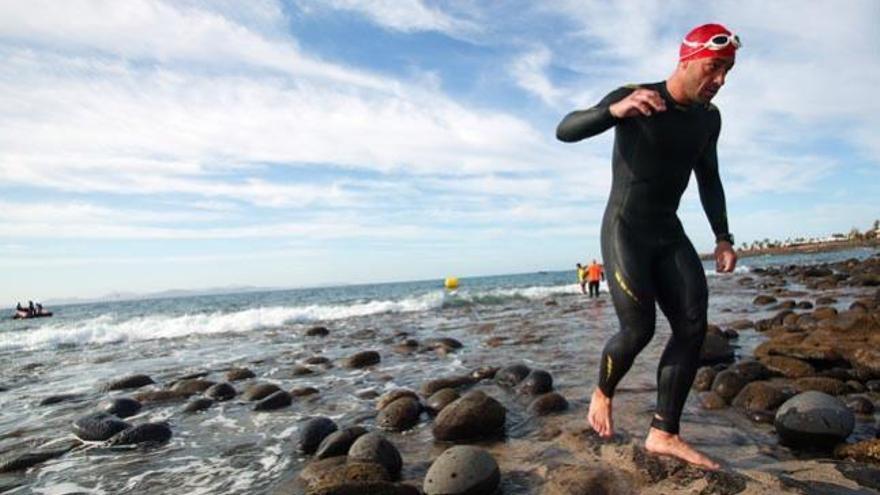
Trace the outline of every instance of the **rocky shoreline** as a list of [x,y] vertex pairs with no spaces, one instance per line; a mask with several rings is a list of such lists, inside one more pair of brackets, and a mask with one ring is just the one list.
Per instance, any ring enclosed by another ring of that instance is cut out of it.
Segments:
[[[653,387],[627,381],[615,403],[619,432],[610,440],[599,439],[584,421],[590,386],[579,372],[574,381],[548,360],[545,366],[497,362],[489,364],[493,349],[508,346],[528,360],[529,352],[568,332],[558,324],[516,326],[514,315],[507,326],[496,323],[475,324],[466,331],[478,344],[447,337],[417,340],[403,330],[386,335],[359,330],[353,338],[372,346],[333,360],[318,354],[301,357],[284,372],[298,380],[293,388],[267,377],[260,364],[190,373],[159,381],[142,374],[119,377],[97,384],[92,395],[64,394],[40,398],[38,408],[81,402],[94,406],[73,419],[68,435],[42,442],[26,439],[0,448],[0,491],[24,486],[25,474],[64,457],[96,449],[122,456],[161,450],[176,436],[196,433],[180,430],[181,418],[204,414],[225,404],[252,415],[280,414],[297,407],[307,411],[328,391],[307,384],[309,377],[342,369],[393,379],[382,368],[386,360],[448,359],[474,350],[478,365],[466,373],[430,377],[415,387],[360,391],[353,399],[366,405],[363,413],[340,420],[319,414],[302,419],[288,441],[296,467],[274,481],[270,494],[457,494],[536,493],[551,495],[599,493],[690,494],[860,494],[880,491],[880,441],[874,408],[880,397],[880,257],[823,265],[769,268],[731,277],[728,282],[751,296],[748,311],[723,309],[707,335],[692,400],[704,413],[685,417],[684,435],[724,464],[719,472],[706,472],[671,458],[646,454],[639,435],[651,414]],[[571,295],[538,303],[558,319],[600,311],[603,301],[590,301]],[[318,343],[333,338],[334,328],[297,328],[297,337]],[[736,360],[737,343],[755,333],[761,336],[751,355]],[[145,421],[144,410],[167,411],[168,421]],[[754,311],[767,318],[747,318]]]

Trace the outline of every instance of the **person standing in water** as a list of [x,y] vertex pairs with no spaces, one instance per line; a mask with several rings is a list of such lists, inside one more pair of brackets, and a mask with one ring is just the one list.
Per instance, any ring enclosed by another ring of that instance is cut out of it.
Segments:
[[600,281],[606,279],[601,265],[594,259],[591,264],[586,270],[586,276],[589,287],[589,297],[598,297],[599,293]]
[[690,31],[681,43],[676,68],[666,81],[621,87],[611,92],[594,107],[568,114],[557,127],[557,138],[564,142],[577,142],[615,127],[612,188],[602,224],[602,254],[609,273],[609,288],[620,323],[620,331],[608,340],[602,353],[598,385],[591,398],[588,415],[589,424],[602,438],[613,435],[612,401],[616,386],[629,370],[637,354],[648,344],[655,330],[656,302],[668,319],[673,332],[659,361],[657,405],[645,443],[648,452],[671,455],[705,468],[717,469],[720,465],[684,441],[679,434],[680,417],[699,363],[699,354],[707,328],[708,289],[701,261],[684,231],[676,213],[692,171],[696,175],[701,201],[716,239],[715,256],[717,272],[733,272],[737,259],[728,227],[725,199],[719,174],[716,148],[721,126],[720,111],[710,102],[723,85],[733,65],[740,40],[735,34],[720,24],[705,24]]
[[577,278],[582,294],[586,294],[586,272],[585,268],[580,263],[576,263],[577,274]]

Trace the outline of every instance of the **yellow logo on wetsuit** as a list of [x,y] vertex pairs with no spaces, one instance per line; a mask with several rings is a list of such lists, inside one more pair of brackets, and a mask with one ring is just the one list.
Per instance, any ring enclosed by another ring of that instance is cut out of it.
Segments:
[[615,279],[623,291],[631,298],[635,301],[639,303],[639,300],[630,289],[627,285],[624,279],[619,270],[615,269]]
[[606,376],[610,377],[612,372],[613,368],[612,358],[610,356],[606,356]]

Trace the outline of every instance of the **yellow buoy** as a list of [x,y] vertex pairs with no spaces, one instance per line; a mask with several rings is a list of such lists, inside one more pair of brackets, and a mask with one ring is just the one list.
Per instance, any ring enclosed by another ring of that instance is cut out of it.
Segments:
[[450,290],[457,289],[459,285],[459,281],[457,277],[447,277],[444,284],[445,288]]

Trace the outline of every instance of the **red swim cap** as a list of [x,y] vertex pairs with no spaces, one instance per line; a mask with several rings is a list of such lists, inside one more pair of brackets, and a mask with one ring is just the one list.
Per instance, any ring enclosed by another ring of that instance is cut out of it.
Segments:
[[738,37],[721,24],[704,24],[693,29],[686,35],[680,47],[680,61],[711,57],[735,57],[735,52],[741,45]]

